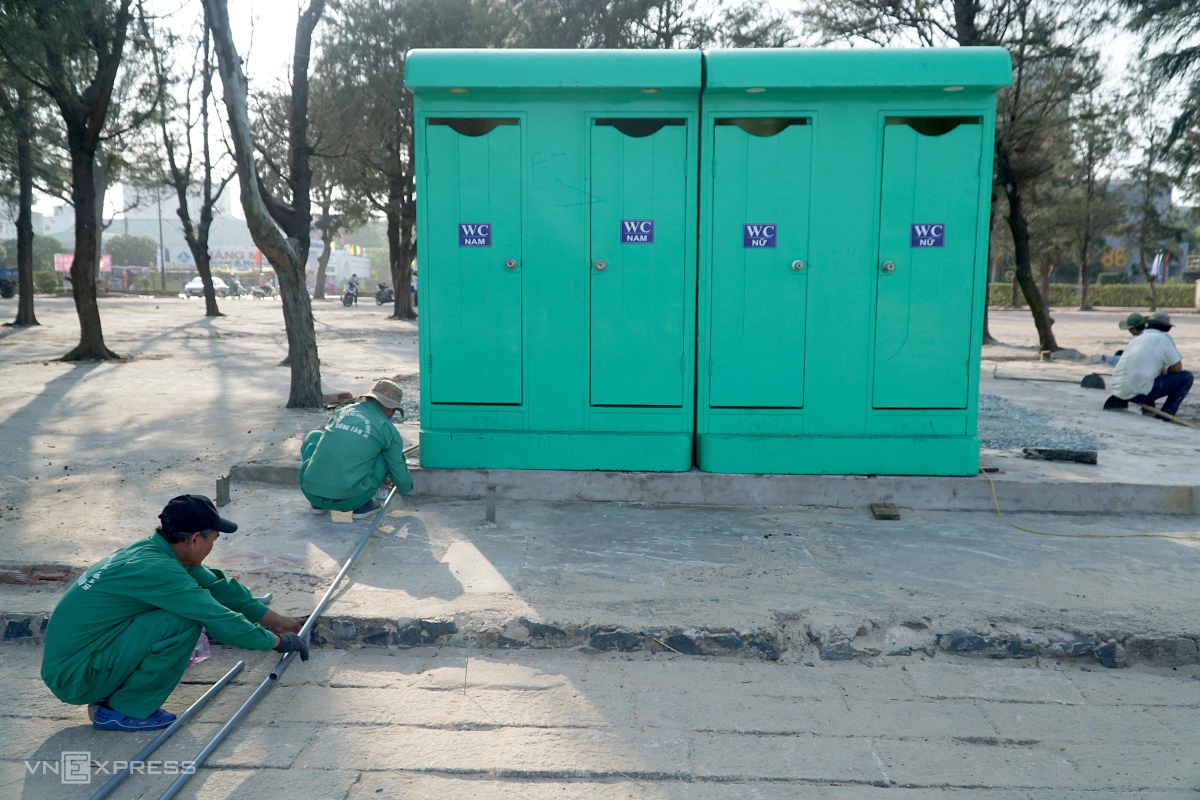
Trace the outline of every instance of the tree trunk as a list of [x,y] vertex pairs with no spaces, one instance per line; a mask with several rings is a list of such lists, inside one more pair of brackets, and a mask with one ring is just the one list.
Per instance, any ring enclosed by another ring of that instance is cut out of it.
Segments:
[[389,202],[386,213],[390,271],[394,292],[394,305],[391,319],[408,320],[415,318],[411,300],[411,280],[412,224],[401,216],[398,202]]
[[1090,304],[1089,293],[1091,283],[1087,258],[1090,248],[1091,238],[1090,233],[1084,235],[1081,245],[1079,254],[1080,272],[1079,280],[1080,298],[1080,310],[1084,311],[1093,310]]
[[197,269],[202,281],[206,310],[205,317],[217,317],[225,315],[219,310],[216,296],[216,292],[212,282],[212,278],[210,266],[210,258],[206,247],[194,246],[189,241],[189,246],[196,264]]
[[[242,204],[252,239],[276,270],[279,281],[289,349],[288,362],[291,369],[291,385],[287,407],[292,408],[320,408],[323,404],[319,365],[311,303],[306,289],[305,270],[307,247],[298,253],[299,242],[285,237],[270,215],[260,189],[254,161],[255,154],[248,115],[246,81],[231,33],[226,0],[204,0],[207,22],[213,34],[239,180]],[[307,64],[296,63],[294,69],[307,69]]]
[[1150,269],[1146,265],[1146,253],[1143,249],[1139,248],[1139,270],[1150,289],[1151,297],[1149,310],[1152,312],[1157,310],[1157,296],[1155,280],[1150,273]]
[[996,160],[998,176],[1007,198],[1009,211],[1008,220],[1014,247],[1014,284],[1019,284],[1032,313],[1039,340],[1039,351],[1053,351],[1059,349],[1052,331],[1053,320],[1049,314],[1049,310],[1038,290],[1037,284],[1032,270],[1028,224],[1023,212],[1022,187],[1018,184],[1008,159],[1008,154],[997,145]]
[[1028,224],[1023,214],[1022,199],[1019,186],[1007,181],[1005,189],[1009,204],[1008,220],[1014,244],[1014,267],[1015,277],[1030,308],[1038,334],[1040,351],[1053,351],[1059,349],[1052,331],[1053,321],[1049,314],[1049,309],[1039,291],[1032,269],[1029,242]]
[[80,343],[63,357],[63,361],[120,359],[118,355],[107,348],[104,342],[97,300],[96,271],[100,247],[100,232],[97,222],[96,206],[97,198],[94,182],[95,153],[85,151],[79,136],[68,130],[68,141],[72,163],[72,201],[75,212],[75,254],[70,271],[73,297],[80,324]]
[[318,264],[314,282],[313,299],[325,300],[325,288],[327,273],[327,268],[331,253],[332,245],[331,241],[332,237],[332,232],[327,230],[322,231],[324,238],[322,250],[318,258]]
[[988,246],[984,298],[982,343],[986,345],[1000,344],[990,333],[989,321],[990,285],[994,277],[994,266],[990,248],[992,231],[994,227],[998,197],[994,186],[993,186],[990,205]]
[[16,319],[12,324],[16,326],[31,326],[39,324],[34,313],[34,291],[32,246],[33,242],[32,213],[33,171],[31,119],[31,111],[24,85],[18,88],[18,119],[16,128],[19,190],[17,226],[18,306]]

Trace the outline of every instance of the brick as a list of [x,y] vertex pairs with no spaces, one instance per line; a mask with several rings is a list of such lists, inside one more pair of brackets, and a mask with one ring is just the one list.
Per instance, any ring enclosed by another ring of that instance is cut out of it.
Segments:
[[27,568],[4,567],[0,567],[0,584],[21,585],[26,585],[30,584],[30,576]]
[[68,567],[40,566],[30,569],[29,578],[31,584],[62,583],[68,582],[83,572]]

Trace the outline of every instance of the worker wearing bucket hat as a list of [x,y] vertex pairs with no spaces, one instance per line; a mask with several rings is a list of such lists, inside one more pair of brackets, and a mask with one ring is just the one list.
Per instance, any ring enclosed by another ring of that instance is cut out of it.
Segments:
[[[1133,312],[1118,323],[1118,327],[1129,332],[1132,336],[1136,337],[1145,329],[1148,319],[1138,312]],[[1115,366],[1119,361],[1125,350],[1118,350],[1112,355],[1091,356],[1090,362],[1095,363],[1106,363]]]
[[221,534],[237,532],[237,524],[220,517],[211,499],[197,494],[174,497],[159,515],[160,524],[154,534],[116,552],[87,569],[62,595],[47,624],[41,671],[42,680],[56,697],[69,704],[87,704],[95,728],[116,731],[155,730],[169,726],[176,717],[160,708],[182,678],[203,629],[224,644],[251,650],[297,651],[307,661],[308,645],[297,636],[303,621],[273,613],[238,581],[202,564]]
[[[1193,374],[1183,370],[1182,358],[1168,331],[1173,327],[1168,313],[1156,312],[1144,319],[1144,330],[1131,341],[1113,371],[1113,397],[1106,404],[1105,408],[1119,408],[1130,402],[1153,407],[1158,399],[1165,398],[1161,411],[1174,416],[1193,384]],[[1144,414],[1155,416],[1149,410],[1143,410]]]
[[403,452],[403,441],[391,421],[395,412],[402,409],[403,390],[393,380],[380,380],[355,403],[339,409],[331,416],[323,429],[309,432],[301,448],[300,486],[316,515],[328,510],[353,511],[355,518],[365,517],[377,511],[380,505],[374,497],[384,480],[389,478],[401,494],[411,493],[413,484]]

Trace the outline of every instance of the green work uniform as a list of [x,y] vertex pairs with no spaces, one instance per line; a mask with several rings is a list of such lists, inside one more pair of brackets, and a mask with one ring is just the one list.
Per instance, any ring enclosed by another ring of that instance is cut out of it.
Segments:
[[304,440],[301,451],[302,461],[299,473],[300,488],[314,507],[343,511],[355,510],[370,501],[386,478],[390,479],[402,495],[413,491],[413,483],[403,452],[403,442],[395,427],[379,405],[368,399],[339,409],[331,416],[324,429],[310,432]]
[[53,694],[66,703],[85,704],[107,699],[107,706],[125,715],[144,719],[160,707],[181,679],[203,627],[218,641],[240,648],[267,651],[276,647],[277,635],[256,623],[268,610],[244,586],[215,569],[183,566],[167,541],[156,533],[116,552],[89,568],[63,595],[52,614],[46,630],[41,677]]

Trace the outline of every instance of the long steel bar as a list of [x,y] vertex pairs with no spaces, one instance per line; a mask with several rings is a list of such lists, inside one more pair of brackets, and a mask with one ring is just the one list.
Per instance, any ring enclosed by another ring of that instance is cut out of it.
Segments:
[[245,662],[239,660],[227,673],[144,748],[120,771],[116,772],[104,785],[91,796],[90,800],[101,800],[109,795],[131,772],[134,764],[142,763],[181,726],[197,713],[245,667]]
[[[158,800],[171,800],[187,781],[202,765],[228,734],[252,709],[284,672],[297,655],[294,651],[283,655],[274,669],[235,713],[218,731],[192,762],[186,772],[182,772]],[[306,642],[310,640],[312,628],[382,520],[397,490],[393,487],[364,535],[304,624],[299,634]]]

